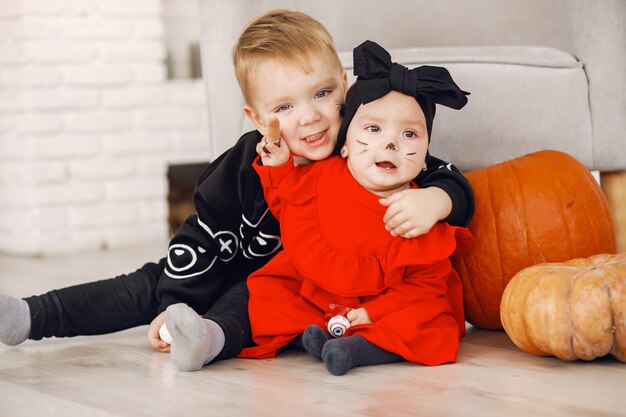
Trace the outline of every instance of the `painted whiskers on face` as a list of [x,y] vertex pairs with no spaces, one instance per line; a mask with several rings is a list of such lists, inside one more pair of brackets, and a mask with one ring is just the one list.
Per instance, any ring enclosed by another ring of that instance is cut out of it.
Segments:
[[418,153],[416,152],[410,152],[405,155],[404,159],[412,163],[417,164],[418,164],[418,161],[415,160],[415,158],[409,158],[410,156],[414,156]]
[[369,151],[369,147],[368,149],[369,143],[366,143],[357,139],[356,142],[364,146],[361,152],[359,153],[363,153]]
[[[369,144],[361,140],[356,139],[355,141],[364,147],[362,149],[359,153],[362,153],[370,151]],[[417,152],[408,152],[407,154],[406,152],[404,159],[412,163],[419,163],[414,158],[410,158],[408,157],[417,155]],[[396,145],[392,143],[388,143],[385,147],[386,150],[395,150],[397,149]],[[385,162],[383,161],[378,161],[381,162]]]

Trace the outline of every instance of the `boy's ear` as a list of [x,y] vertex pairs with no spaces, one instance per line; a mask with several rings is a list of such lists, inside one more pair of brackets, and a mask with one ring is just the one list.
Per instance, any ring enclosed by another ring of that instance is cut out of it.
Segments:
[[347,74],[345,70],[346,69],[342,69],[342,77],[344,90],[347,94],[348,86],[348,81]]
[[343,146],[340,151],[340,156],[345,159],[346,158],[347,158],[349,153],[346,145],[343,145]]
[[243,108],[245,114],[248,119],[253,123],[255,127],[262,135],[266,135],[266,127],[265,122],[259,114],[249,105],[245,104]]

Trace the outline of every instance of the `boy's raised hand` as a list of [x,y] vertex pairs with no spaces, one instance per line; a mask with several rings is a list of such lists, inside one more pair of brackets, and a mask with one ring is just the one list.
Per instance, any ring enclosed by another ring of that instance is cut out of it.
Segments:
[[429,232],[432,227],[439,221],[445,218],[449,215],[452,208],[452,202],[448,194],[438,187],[429,187],[420,189],[409,189],[398,192],[386,198],[380,200],[381,204],[388,207],[383,219],[386,229],[394,236],[400,236],[404,238],[413,238]]
[[265,166],[278,166],[283,164],[289,160],[290,155],[290,151],[286,143],[282,138],[280,132],[280,123],[277,117],[269,114],[267,124],[267,130],[266,134],[256,146],[256,150]]

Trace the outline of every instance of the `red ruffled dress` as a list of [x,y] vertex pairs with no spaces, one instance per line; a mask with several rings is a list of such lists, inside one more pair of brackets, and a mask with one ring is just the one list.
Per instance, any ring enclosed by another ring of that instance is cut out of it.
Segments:
[[383,218],[386,208],[378,202],[380,198],[361,187],[351,175],[344,160],[339,157],[333,158],[294,168],[291,161],[279,167],[265,167],[254,164],[263,185],[266,199],[271,210],[280,223],[284,249],[268,263],[249,277],[247,281],[250,293],[249,312],[254,342],[259,346],[244,349],[239,356],[249,358],[273,358],[277,350],[290,342],[312,324],[324,327],[324,315],[331,303],[352,307],[365,307],[374,323],[349,327],[344,336],[358,334],[381,348],[400,355],[408,361],[431,365],[455,361],[460,339],[465,333],[461,281],[448,259],[454,252],[468,250],[472,238],[468,229],[437,223],[429,233],[413,239],[393,238],[385,228]]

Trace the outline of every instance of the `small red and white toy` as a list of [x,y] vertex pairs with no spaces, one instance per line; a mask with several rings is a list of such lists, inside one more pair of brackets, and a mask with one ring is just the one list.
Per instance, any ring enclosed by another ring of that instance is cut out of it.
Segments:
[[330,304],[328,310],[325,315],[325,322],[328,332],[334,337],[341,337],[350,326],[351,324],[347,318],[347,314],[352,308],[343,306],[336,304]]

